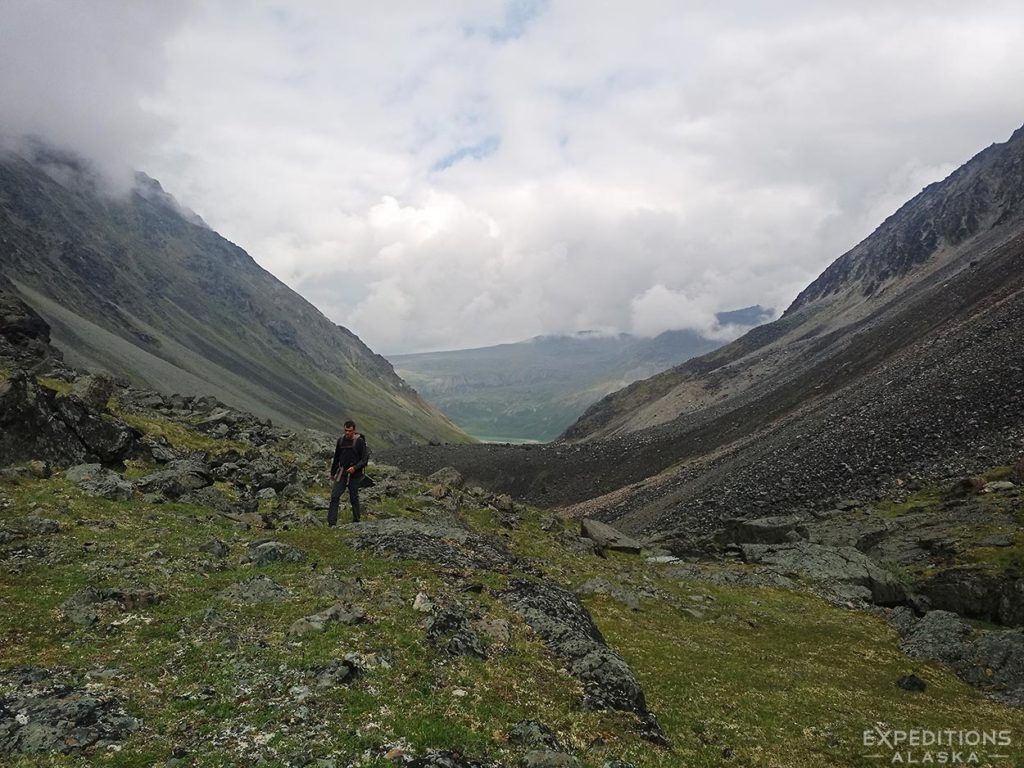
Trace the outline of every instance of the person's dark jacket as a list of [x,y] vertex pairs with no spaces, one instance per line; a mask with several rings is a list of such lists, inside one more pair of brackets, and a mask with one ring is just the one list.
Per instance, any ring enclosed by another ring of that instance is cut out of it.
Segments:
[[363,469],[367,466],[369,455],[365,439],[362,434],[357,433],[352,440],[342,436],[337,442],[336,449],[332,463],[331,470],[332,477],[337,475],[340,470],[346,470],[353,465],[356,469],[355,475],[361,474]]

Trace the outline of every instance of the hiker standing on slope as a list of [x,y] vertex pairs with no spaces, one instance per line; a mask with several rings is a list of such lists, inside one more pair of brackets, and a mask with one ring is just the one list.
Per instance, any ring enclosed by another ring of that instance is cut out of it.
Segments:
[[328,514],[328,526],[336,526],[341,494],[347,486],[352,509],[352,522],[360,522],[360,509],[358,492],[364,469],[367,465],[369,456],[365,438],[357,432],[355,423],[350,420],[345,422],[343,435],[338,440],[330,471],[333,484]]

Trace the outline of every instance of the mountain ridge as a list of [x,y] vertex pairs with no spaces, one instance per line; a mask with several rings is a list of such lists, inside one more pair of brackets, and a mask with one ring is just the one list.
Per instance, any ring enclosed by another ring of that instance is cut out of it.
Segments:
[[[1024,205],[1018,189],[1024,188],[1024,132],[1016,131],[1011,140],[985,150],[944,181],[930,187],[824,272],[827,276],[777,320],[753,330],[730,344],[613,394],[591,407],[557,442],[528,451],[490,447],[487,455],[454,448],[419,457],[395,456],[426,471],[435,462],[453,464],[477,481],[571,513],[595,514],[628,530],[680,540],[727,517],[755,515],[767,508],[786,510],[824,509],[843,496],[868,499],[886,489],[978,471],[985,462],[1011,461],[1024,451],[1024,373],[1018,357],[1024,323]],[[894,244],[923,242],[931,254],[922,262],[913,248],[884,279],[871,272],[892,255]],[[954,243],[927,237],[927,232],[960,232],[964,220],[973,234]]]
[[186,395],[215,393],[226,402],[294,424],[334,430],[343,418],[353,417],[385,442],[468,439],[401,379],[385,359],[369,350],[352,332],[327,320],[315,307],[257,264],[245,251],[217,234],[198,216],[179,205],[156,181],[140,175],[137,189],[124,198],[106,197],[81,161],[50,151],[37,161],[6,152],[0,159],[0,260],[5,274],[53,327],[54,343],[63,349],[70,364],[103,369],[160,389],[170,378]]

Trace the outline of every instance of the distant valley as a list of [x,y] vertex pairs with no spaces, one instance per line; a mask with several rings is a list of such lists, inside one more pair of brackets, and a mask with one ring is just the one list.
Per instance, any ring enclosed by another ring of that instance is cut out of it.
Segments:
[[[647,378],[724,344],[689,330],[666,331],[653,338],[583,332],[572,335],[539,336],[522,342],[472,349],[389,356],[398,374],[470,435],[486,442],[549,441],[569,427],[592,403],[634,382]],[[759,305],[718,314],[719,325],[745,330],[770,320],[774,312]]]

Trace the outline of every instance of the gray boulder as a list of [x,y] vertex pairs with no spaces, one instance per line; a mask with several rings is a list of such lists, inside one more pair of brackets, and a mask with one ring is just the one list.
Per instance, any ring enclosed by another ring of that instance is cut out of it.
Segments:
[[579,768],[581,764],[576,757],[563,752],[546,750],[531,750],[522,757],[519,764],[523,768]]
[[508,738],[511,744],[537,749],[561,750],[561,746],[554,732],[547,725],[535,720],[524,720],[515,724],[509,731]]
[[910,626],[901,646],[909,656],[922,659],[939,660],[958,667],[963,662],[967,644],[971,641],[973,632],[970,626],[958,616],[952,612],[938,610],[928,612],[924,617]]
[[142,723],[127,715],[119,701],[109,693],[76,687],[70,681],[53,679],[51,673],[40,669],[21,668],[0,673],[0,687],[9,692],[0,698],[0,756],[12,756],[22,753],[46,755],[65,754],[80,754],[114,745],[139,729]]
[[211,473],[208,467],[201,462],[194,460],[179,460],[171,462],[165,469],[150,474],[136,481],[135,486],[139,491],[145,494],[160,494],[169,499],[175,500],[189,493],[208,486],[213,482]]
[[509,588],[499,596],[513,610],[544,640],[555,655],[567,663],[570,671],[584,686],[587,704],[596,709],[607,709],[631,712],[638,718],[637,731],[645,738],[660,745],[668,743],[653,713],[648,710],[643,689],[624,660],[609,648],[586,608],[575,595],[552,583],[515,578],[510,581]]
[[108,415],[99,414],[75,397],[61,397],[51,390],[40,385],[23,371],[14,371],[6,381],[0,382],[0,467],[37,459],[64,467],[87,462],[110,464],[120,462],[136,450],[141,433]]
[[116,386],[113,378],[104,374],[90,374],[77,379],[71,392],[90,408],[96,411],[101,412],[106,410],[108,402],[115,392]]
[[907,598],[905,589],[893,575],[881,568],[861,552],[851,547],[832,547],[805,542],[770,545],[749,544],[741,546],[745,562],[771,565],[786,574],[799,574],[826,587],[845,595],[860,597],[880,605],[896,605],[905,602]]
[[449,466],[440,469],[428,476],[427,480],[431,483],[457,489],[463,488],[465,483],[463,476],[455,469]]
[[223,590],[218,596],[229,601],[249,604],[265,602],[276,602],[286,599],[291,594],[287,589],[266,576],[258,575]]
[[258,566],[263,566],[277,562],[299,563],[305,561],[305,555],[293,547],[280,541],[270,540],[256,541],[250,546],[246,561]]
[[487,653],[479,637],[471,625],[461,605],[452,604],[440,607],[435,607],[428,617],[426,625],[426,634],[429,641],[444,650],[449,656],[468,656],[482,659],[487,658]]
[[732,521],[727,530],[730,543],[743,544],[780,544],[790,542],[795,539],[808,539],[808,530],[803,518],[798,515],[788,515],[749,519],[737,519]]
[[15,363],[19,367],[32,367],[42,364],[49,360],[59,361],[62,357],[60,351],[50,345],[50,327],[40,315],[20,298],[16,287],[0,273],[0,356]]
[[941,571],[917,586],[918,592],[927,599],[933,608],[955,612],[964,617],[1013,626],[1024,626],[1024,579],[991,573],[983,567],[965,566],[952,568]]
[[519,559],[510,553],[500,541],[451,525],[418,521],[405,518],[393,518],[353,524],[353,535],[349,542],[355,549],[365,549],[402,558],[433,562],[442,567],[461,569],[467,568],[506,571],[525,566]]
[[103,468],[101,464],[82,464],[69,468],[65,473],[65,478],[74,483],[91,496],[121,501],[131,498],[134,490],[133,484],[114,471]]
[[642,551],[642,545],[637,541],[629,537],[606,523],[591,519],[582,519],[581,524],[581,535],[592,540],[602,549],[638,554]]
[[596,577],[588,580],[575,589],[576,594],[583,596],[606,595],[621,603],[632,610],[640,610],[640,600],[636,593],[620,585],[614,584],[601,577]]
[[896,624],[903,637],[901,648],[911,657],[941,661],[951,666],[964,680],[996,698],[1016,706],[1024,706],[1024,630],[980,631],[974,629],[957,615],[947,611],[931,611],[917,621],[903,621]]
[[331,624],[338,623],[348,625],[359,623],[366,620],[365,611],[360,608],[338,603],[322,612],[301,618],[292,623],[288,631],[289,636],[302,636],[324,632]]

